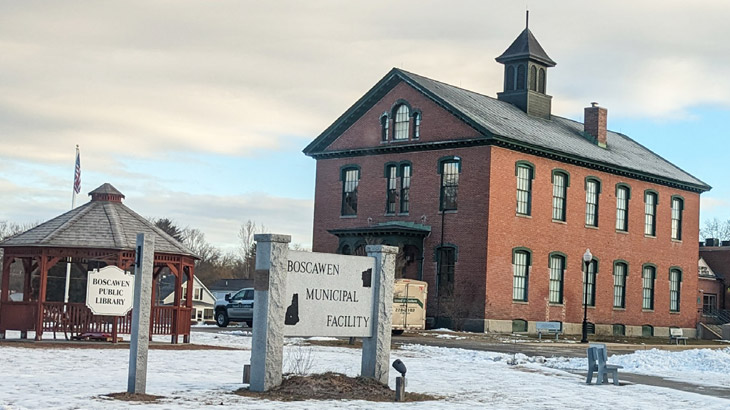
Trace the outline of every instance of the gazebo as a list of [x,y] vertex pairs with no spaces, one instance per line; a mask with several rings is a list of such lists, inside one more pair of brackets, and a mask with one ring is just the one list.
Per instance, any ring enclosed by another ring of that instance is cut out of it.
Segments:
[[[90,202],[24,232],[0,242],[0,248],[4,249],[0,295],[0,339],[5,338],[7,330],[19,330],[22,338],[27,338],[27,331],[35,331],[35,340],[41,340],[44,333],[63,331],[66,338],[92,334],[110,335],[111,340],[116,342],[119,334],[131,334],[131,311],[125,316],[95,316],[86,305],[86,284],[89,271],[113,265],[133,273],[137,232],[155,236],[154,270],[150,335],[171,335],[171,343],[177,343],[182,335],[184,343],[189,342],[193,293],[193,286],[187,286],[183,295],[183,282],[193,283],[194,265],[197,258],[188,248],[122,203],[125,196],[110,184],[106,183],[90,192]],[[170,307],[161,305],[157,293],[162,278],[173,278],[175,283],[174,302]],[[22,292],[22,298],[10,298],[11,283],[18,295]]]

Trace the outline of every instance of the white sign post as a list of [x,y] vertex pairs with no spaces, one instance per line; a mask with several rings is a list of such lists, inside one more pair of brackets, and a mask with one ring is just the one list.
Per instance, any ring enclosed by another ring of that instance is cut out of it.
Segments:
[[373,276],[375,269],[375,259],[368,257],[360,257],[297,251],[289,251],[286,269],[286,298],[287,306],[284,331],[285,336],[371,337],[372,333]]
[[133,303],[134,281],[134,276],[116,266],[107,266],[100,269],[88,272],[86,303],[87,307],[96,315],[115,316],[125,316],[132,308]]

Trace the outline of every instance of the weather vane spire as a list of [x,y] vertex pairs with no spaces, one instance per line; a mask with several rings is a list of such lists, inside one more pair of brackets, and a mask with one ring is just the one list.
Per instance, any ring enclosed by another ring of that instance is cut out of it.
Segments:
[[529,10],[526,10],[526,29],[529,29]]

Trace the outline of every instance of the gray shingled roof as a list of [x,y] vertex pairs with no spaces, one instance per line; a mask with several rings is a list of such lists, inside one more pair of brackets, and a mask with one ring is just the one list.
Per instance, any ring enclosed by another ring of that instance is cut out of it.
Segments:
[[496,62],[505,63],[512,61],[529,58],[533,59],[542,63],[549,67],[555,66],[556,64],[547,54],[529,29],[525,28],[522,32],[507,49],[503,54],[496,58]]
[[[31,229],[0,242],[0,247],[48,247],[112,249],[117,250],[135,250],[137,232],[155,236],[155,252],[197,257],[192,251],[158,228],[152,223],[120,202],[114,201],[92,201],[50,220]],[[112,186],[104,184],[92,193],[110,193],[123,195]]]
[[607,148],[601,148],[584,136],[582,123],[553,115],[550,120],[530,116],[512,104],[487,96],[453,86],[398,69],[417,88],[423,88],[456,109],[459,113],[495,135],[520,143],[575,156],[612,167],[626,169],[648,174],[710,189],[706,184],[625,135],[611,131],[607,131]]

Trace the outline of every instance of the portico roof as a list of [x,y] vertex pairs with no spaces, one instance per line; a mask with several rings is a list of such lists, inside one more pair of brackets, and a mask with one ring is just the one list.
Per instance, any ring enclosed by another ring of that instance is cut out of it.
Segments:
[[391,221],[377,224],[370,226],[328,230],[328,232],[338,237],[353,236],[385,236],[389,235],[416,236],[424,237],[429,235],[431,231],[431,227],[427,225],[419,224],[411,222],[397,221]]

